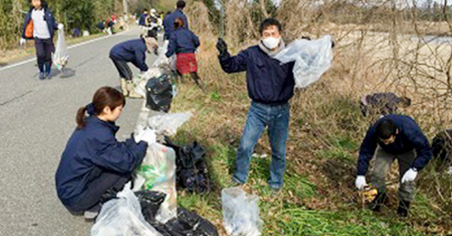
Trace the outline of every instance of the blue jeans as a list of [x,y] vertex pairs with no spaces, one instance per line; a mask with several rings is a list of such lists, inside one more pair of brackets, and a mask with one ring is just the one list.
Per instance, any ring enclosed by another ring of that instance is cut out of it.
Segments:
[[281,105],[270,105],[254,102],[253,101],[248,112],[247,118],[243,134],[241,138],[239,147],[237,151],[236,166],[235,172],[233,178],[234,182],[245,183],[247,179],[251,158],[255,146],[267,126],[268,128],[268,133],[272,152],[272,156],[270,168],[270,177],[268,181],[271,188],[280,189],[283,184],[283,178],[286,167],[286,142],[288,138],[289,119],[290,113],[290,107],[288,102]]

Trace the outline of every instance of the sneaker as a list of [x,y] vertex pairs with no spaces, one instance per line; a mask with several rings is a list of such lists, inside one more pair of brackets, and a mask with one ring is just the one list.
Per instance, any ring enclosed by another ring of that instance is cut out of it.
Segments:
[[233,178],[230,182],[230,186],[233,187],[240,187],[244,185],[244,183],[242,183],[237,180]]
[[39,74],[39,78],[38,76],[39,80],[45,80],[46,79],[46,75],[45,77],[44,73],[40,72]]
[[46,74],[45,78],[49,80],[51,79],[51,74],[50,73],[46,73]]
[[84,212],[84,219],[87,221],[94,221],[98,215],[100,210],[100,204],[98,204],[96,205],[90,209],[85,211]]

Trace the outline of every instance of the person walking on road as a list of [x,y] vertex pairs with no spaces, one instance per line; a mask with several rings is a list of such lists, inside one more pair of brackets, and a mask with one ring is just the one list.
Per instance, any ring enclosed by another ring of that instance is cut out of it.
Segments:
[[404,217],[408,216],[408,210],[413,199],[414,189],[414,183],[419,171],[423,169],[432,158],[432,151],[429,142],[415,121],[408,116],[391,114],[380,119],[373,125],[369,129],[361,145],[357,167],[357,177],[355,183],[357,189],[363,190],[367,185],[365,176],[368,170],[370,160],[375,156],[374,166],[370,176],[372,187],[377,189],[378,193],[370,207],[374,211],[379,211],[386,199],[385,179],[393,162],[397,159],[399,166],[400,181],[399,192],[399,206],[397,212],[399,216]]
[[126,102],[124,95],[112,87],[102,87],[95,92],[92,103],[79,109],[76,117],[77,127],[70,138],[62,155],[55,177],[57,192],[59,198],[65,207],[74,214],[84,213],[87,220],[95,219],[100,208],[101,201],[109,200],[108,197],[120,191],[131,178],[132,172],[136,167],[140,165],[146,153],[148,144],[142,140],[139,135],[124,142],[117,141],[115,135],[120,128],[114,124],[119,117]]
[[255,146],[258,140],[267,127],[272,152],[272,156],[270,168],[270,176],[268,183],[272,190],[280,190],[283,186],[283,179],[286,168],[286,142],[288,138],[290,109],[289,100],[293,97],[295,84],[293,71],[294,63],[282,64],[273,57],[285,47],[285,44],[281,37],[282,27],[279,21],[272,18],[263,21],[260,26],[261,39],[258,45],[250,47],[242,51],[236,56],[231,56],[228,52],[226,43],[220,38],[217,44],[217,48],[219,52],[219,59],[222,69],[227,73],[246,72],[246,77],[248,94],[252,101],[248,113],[244,129],[237,152],[235,171],[232,180],[234,184],[244,184],[247,180],[251,158]]
[[30,2],[32,6],[25,17],[22,33],[22,38],[27,39],[34,39],[39,71],[39,79],[42,80],[51,78],[52,54],[55,50],[53,40],[55,30],[58,29],[63,30],[63,24],[57,24],[55,19],[52,13],[48,7],[46,1],[42,0],[31,0]]
[[184,23],[184,28],[189,29],[188,21],[187,18],[183,12],[183,8],[184,9],[186,5],[185,1],[181,0],[177,2],[175,11],[165,17],[163,21],[164,31],[165,31],[164,38],[165,40],[169,40],[171,36],[175,29],[174,27],[174,23],[178,18],[182,18]]
[[169,58],[175,54],[177,55],[176,64],[176,70],[181,76],[190,75],[197,85],[205,92],[205,88],[197,72],[197,62],[195,52],[200,45],[199,39],[193,32],[189,30],[184,27],[184,22],[182,18],[177,18],[174,24],[175,31],[171,34],[166,55]]
[[130,62],[138,68],[139,68],[142,73],[146,72],[148,69],[146,62],[146,52],[155,52],[158,46],[157,42],[154,38],[150,37],[141,37],[143,38],[135,39],[123,42],[114,46],[110,51],[109,57],[113,62],[119,73],[120,77],[120,83],[123,95],[132,98],[139,98],[143,97],[135,92],[132,80],[133,78],[133,74],[130,68],[127,63]]

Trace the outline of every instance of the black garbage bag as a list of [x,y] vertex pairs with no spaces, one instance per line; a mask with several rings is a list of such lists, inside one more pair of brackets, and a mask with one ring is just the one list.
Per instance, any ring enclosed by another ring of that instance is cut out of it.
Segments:
[[160,207],[160,206],[163,202],[165,200],[166,194],[161,192],[143,190],[145,191],[141,191],[135,192],[135,194],[139,200],[142,212],[146,221],[151,223],[156,221],[155,218]]
[[443,165],[441,166],[445,166],[452,165],[452,130],[446,130],[437,134],[432,141],[432,148],[433,158],[439,160]]
[[215,226],[210,222],[204,219],[200,216],[195,213],[179,207],[178,210],[178,214],[177,218],[169,221],[165,224],[151,223],[152,226],[164,236],[218,236],[218,232]]
[[191,144],[184,147],[180,147],[174,144],[168,139],[166,141],[168,146],[172,147],[176,152],[177,157],[176,160],[177,169],[176,170],[176,184],[179,189],[184,189],[189,192],[195,192],[199,193],[208,192],[211,190],[212,186],[207,166],[204,159],[206,152],[204,148],[197,142]]
[[149,79],[146,85],[146,103],[147,107],[153,110],[158,111],[168,112],[169,111],[173,96],[172,85],[171,80],[171,76],[167,74],[163,74],[156,78]]

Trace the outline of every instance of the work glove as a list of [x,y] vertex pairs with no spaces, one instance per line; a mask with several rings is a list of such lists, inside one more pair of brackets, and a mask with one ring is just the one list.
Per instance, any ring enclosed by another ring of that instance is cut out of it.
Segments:
[[58,26],[58,30],[63,30],[64,27],[62,23],[59,23]]
[[20,42],[21,47],[22,46],[26,43],[26,39],[22,38],[21,37],[19,44]]
[[415,168],[411,168],[407,171],[406,171],[402,178],[401,182],[402,184],[408,182],[414,181],[416,178],[418,174],[418,172]]
[[359,190],[363,190],[367,185],[366,179],[365,176],[360,175],[358,176],[357,177],[355,181],[356,188]]
[[227,45],[225,41],[221,38],[218,38],[218,41],[216,46],[221,56],[222,55],[226,55],[228,51]]
[[135,142],[138,143],[141,141],[143,141],[149,144],[155,143],[156,141],[156,135],[154,130],[147,128],[146,128],[142,130],[138,132],[139,133],[133,135]]

